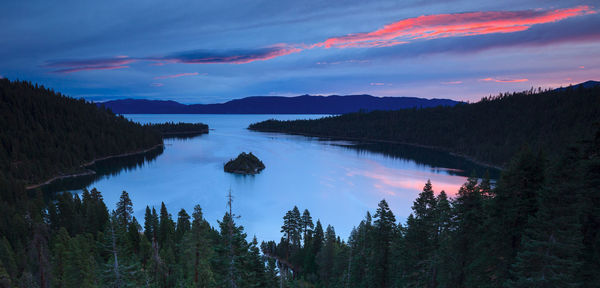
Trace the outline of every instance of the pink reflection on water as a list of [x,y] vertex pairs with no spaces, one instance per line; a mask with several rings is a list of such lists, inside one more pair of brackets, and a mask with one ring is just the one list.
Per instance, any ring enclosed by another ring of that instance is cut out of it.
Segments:
[[430,170],[416,171],[412,169],[390,168],[374,161],[366,161],[367,165],[366,169],[354,168],[347,168],[345,176],[351,179],[358,177],[365,179],[372,182],[371,187],[377,192],[378,196],[384,198],[397,197],[414,199],[418,193],[422,191],[423,187],[428,179],[431,180],[435,193],[438,193],[443,190],[451,197],[456,195],[462,184],[466,182],[467,177],[449,175],[444,173],[437,173]]

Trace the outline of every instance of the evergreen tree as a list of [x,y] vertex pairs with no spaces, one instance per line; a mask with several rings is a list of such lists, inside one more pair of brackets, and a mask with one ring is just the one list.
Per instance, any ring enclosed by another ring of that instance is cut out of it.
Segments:
[[115,213],[116,211],[117,223],[122,227],[127,227],[132,219],[133,211],[133,205],[128,193],[126,191],[122,191],[119,202],[117,202],[116,208]]
[[490,215],[485,225],[486,229],[481,240],[482,244],[477,258],[474,262],[472,276],[468,284],[484,287],[501,287],[504,280],[508,278],[509,269],[514,262],[521,245],[523,232],[528,222],[528,218],[533,216],[538,210],[538,193],[545,183],[545,161],[540,153],[535,153],[526,148],[517,155],[508,168],[503,173],[495,191],[495,196],[490,204]]
[[302,230],[304,233],[303,237],[305,241],[305,246],[307,238],[312,236],[312,229],[314,229],[314,224],[312,220],[312,218],[308,209],[305,209],[302,215],[301,220],[302,226]]
[[373,237],[374,244],[373,247],[373,251],[369,265],[373,272],[373,278],[375,287],[386,287],[390,286],[392,277],[391,276],[390,267],[392,262],[391,255],[391,248],[393,241],[396,236],[396,219],[385,200],[381,200],[378,205],[378,208],[374,216],[375,220],[374,222]]
[[507,282],[507,287],[583,287],[583,282],[578,274],[582,267],[581,254],[583,250],[583,237],[579,220],[578,197],[577,192],[582,189],[580,181],[568,181],[575,175],[580,173],[578,155],[573,152],[556,165],[553,172],[550,176],[551,183],[548,188],[542,190],[539,194],[539,209],[534,217],[529,218],[529,222],[523,234],[521,246],[515,261],[511,268],[512,275]]
[[459,190],[457,197],[453,202],[453,211],[452,236],[450,250],[454,254],[453,259],[449,264],[456,268],[453,272],[447,274],[448,278],[448,284],[452,286],[459,287],[465,286],[471,281],[469,276],[475,273],[470,270],[473,263],[480,253],[473,248],[479,240],[484,231],[483,224],[485,220],[484,216],[483,195],[481,189],[478,185],[478,179],[472,175],[467,181]]
[[438,275],[435,270],[438,245],[437,238],[439,228],[437,226],[437,201],[433,191],[431,182],[428,180],[419,196],[414,202],[412,207],[414,215],[410,215],[407,221],[406,236],[406,248],[409,252],[406,261],[406,267],[412,267],[412,272],[407,277],[407,284],[411,287],[435,287]]
[[173,244],[171,241],[173,241],[172,237],[174,236],[175,228],[175,224],[172,219],[171,214],[169,214],[166,207],[162,201],[161,203],[160,216],[158,228],[158,242],[161,247],[164,247]]
[[191,228],[190,217],[184,209],[181,209],[178,215],[177,223],[176,228],[176,242],[180,242],[183,237]]

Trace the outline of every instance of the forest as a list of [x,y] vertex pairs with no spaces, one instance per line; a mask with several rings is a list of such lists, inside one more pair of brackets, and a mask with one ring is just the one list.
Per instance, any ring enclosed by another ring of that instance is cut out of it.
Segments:
[[143,126],[148,126],[156,130],[160,131],[163,137],[172,137],[188,135],[194,135],[205,134],[209,132],[209,128],[208,125],[201,123],[188,123],[180,122],[176,123],[170,122],[165,123],[147,124]]
[[551,90],[533,89],[516,93],[505,93],[495,96],[485,97],[475,103],[463,103],[452,106],[407,109],[392,111],[379,111],[352,113],[312,120],[296,120],[284,121],[270,120],[250,125],[251,130],[267,132],[280,132],[313,136],[370,141],[385,141],[431,147],[465,156],[484,163],[501,167],[507,165],[509,160],[526,144],[534,151],[541,150],[549,156],[557,155],[582,135],[590,135],[594,130],[594,123],[600,122],[600,86],[587,87],[580,86]]
[[116,115],[108,109],[82,99],[75,99],[41,86],[24,81],[11,81],[0,77],[0,173],[0,178],[8,178],[30,184],[41,182],[55,176],[77,172],[82,168],[79,166],[99,158],[145,150],[162,144],[162,137],[171,137],[181,135],[194,135],[208,133],[208,125],[200,123],[162,123],[142,125],[127,119],[121,115]]
[[256,237],[248,238],[234,213],[226,212],[215,228],[204,219],[201,206],[197,205],[191,215],[182,208],[175,217],[164,207],[146,207],[143,223],[133,216],[133,203],[124,190],[116,207],[109,209],[96,189],[78,194],[61,193],[53,201],[45,201],[40,193],[31,198],[14,186],[12,195],[8,186],[2,186],[0,236],[0,286],[5,287],[596,287],[600,281],[600,192],[600,131],[587,142],[573,146],[562,154],[557,162],[548,161],[542,154],[525,149],[516,155],[494,185],[487,179],[469,178],[454,198],[441,191],[434,191],[435,183],[427,182],[412,207],[412,212],[405,223],[399,223],[384,199],[373,213],[367,212],[364,220],[358,223],[347,240],[336,236],[335,228],[315,220],[309,211],[294,207],[282,217],[281,240],[258,243]]
[[0,79],[0,126],[2,130],[0,136],[0,177],[7,177],[29,183],[35,183],[78,168],[81,164],[103,157],[146,149],[162,143],[161,134],[149,127],[144,127],[85,100],[71,98],[39,85],[23,81],[11,81],[7,79]]
[[[161,134],[157,129],[136,124],[82,100],[75,100],[29,83],[0,79],[2,103],[0,193],[0,287],[427,287],[598,287],[600,264],[600,127],[587,128],[597,107],[592,100],[598,92],[597,88],[508,95],[454,108],[427,108],[434,119],[438,110],[505,105],[545,95],[566,111],[563,120],[551,122],[557,134],[570,137],[541,153],[535,141],[515,151],[496,182],[471,176],[454,197],[435,189],[436,183],[426,182],[412,206],[412,213],[401,223],[383,198],[375,211],[367,211],[364,220],[356,224],[348,239],[340,239],[333,226],[323,223],[306,209],[292,207],[282,216],[281,239],[259,242],[245,233],[234,211],[223,211],[223,218],[213,226],[204,218],[200,202],[192,211],[179,210],[173,215],[163,203],[160,207],[146,207],[144,220],[133,217],[133,203],[125,190],[114,208],[107,206],[100,191],[93,189],[78,194],[62,193],[47,195],[40,189],[25,190],[25,184],[48,176],[101,155],[138,149],[161,143]],[[579,116],[561,95],[581,98]],[[358,119],[377,116],[379,111],[325,119]],[[561,126],[570,122],[569,117],[580,119],[567,130]],[[417,115],[421,109],[392,113]],[[118,146],[125,139],[136,142]]]

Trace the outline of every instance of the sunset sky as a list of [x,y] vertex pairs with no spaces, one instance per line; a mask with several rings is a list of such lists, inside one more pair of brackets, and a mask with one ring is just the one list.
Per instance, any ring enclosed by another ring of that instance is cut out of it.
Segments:
[[125,98],[137,98],[175,100],[184,103],[215,103],[253,95],[352,94],[369,94],[377,96],[411,96],[475,101],[484,96],[500,92],[522,90],[532,87],[556,87],[600,78],[600,2],[587,1],[295,1],[77,1],[0,1],[0,36],[0,77],[37,82],[69,95],[95,101]]

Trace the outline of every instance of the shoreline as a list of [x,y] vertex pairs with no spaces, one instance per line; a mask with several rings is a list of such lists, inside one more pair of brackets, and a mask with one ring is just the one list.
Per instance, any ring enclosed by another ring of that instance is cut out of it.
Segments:
[[338,137],[315,134],[294,132],[286,132],[271,130],[259,130],[246,128],[251,131],[271,133],[279,133],[291,135],[296,135],[308,137],[314,137],[323,139],[338,140],[344,140],[362,142],[397,144],[406,145],[410,146],[430,149],[439,151],[447,153],[454,156],[459,157],[474,163],[478,165],[495,169],[503,172],[504,168],[493,164],[480,161],[466,155],[450,151],[441,147],[431,146],[421,144],[409,143],[399,141],[376,139],[367,139],[352,137]]
[[114,155],[105,156],[105,157],[96,158],[91,161],[81,164],[79,167],[84,169],[84,172],[78,172],[70,173],[65,175],[61,175],[55,176],[43,182],[35,184],[26,185],[24,190],[30,190],[42,187],[48,185],[57,180],[69,178],[74,178],[83,176],[87,176],[96,174],[96,172],[92,170],[86,168],[92,165],[99,161],[115,158],[125,157],[139,154],[143,154],[149,152],[158,148],[162,146],[164,147],[164,143],[160,143],[146,149],[125,153]]

